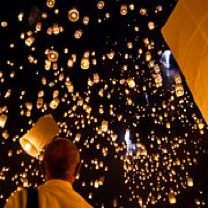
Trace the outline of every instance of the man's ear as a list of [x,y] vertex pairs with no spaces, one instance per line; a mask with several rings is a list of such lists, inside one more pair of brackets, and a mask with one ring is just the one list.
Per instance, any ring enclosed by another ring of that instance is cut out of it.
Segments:
[[76,166],[74,174],[75,179],[76,177],[76,175],[77,177],[79,173],[81,168],[81,162],[79,162]]

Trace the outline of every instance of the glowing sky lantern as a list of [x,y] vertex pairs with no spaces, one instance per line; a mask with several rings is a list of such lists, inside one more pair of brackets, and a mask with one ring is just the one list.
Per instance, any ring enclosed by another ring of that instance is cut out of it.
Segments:
[[47,0],[46,3],[46,4],[49,8],[53,8],[55,6],[56,0]]
[[169,193],[168,197],[169,199],[170,204],[175,204],[176,202],[176,198],[174,194],[175,193]]
[[107,132],[108,130],[108,121],[104,120],[102,122],[101,128],[103,132]]
[[83,57],[81,61],[81,68],[84,69],[84,70],[89,69],[90,63],[89,58]]
[[104,1],[99,1],[97,4],[98,9],[103,9],[105,5]]
[[36,39],[32,36],[28,37],[25,41],[25,44],[30,47],[34,42],[35,40]]
[[77,22],[79,19],[79,12],[76,8],[72,8],[74,9],[69,10],[68,15],[69,20],[72,22]]
[[26,134],[21,137],[19,141],[24,151],[28,154],[33,157],[37,157],[46,145],[49,144],[59,131],[58,126],[52,116],[47,116],[40,118],[33,128],[29,130]]
[[127,15],[128,11],[127,5],[121,5],[120,11],[121,15]]
[[7,119],[7,115],[5,114],[0,114],[0,127],[3,128],[5,127]]
[[193,96],[201,111],[206,121],[208,122],[208,84],[207,86],[208,80],[208,52],[207,54],[208,46],[208,37],[207,16],[208,6],[207,1],[201,0],[179,0],[173,12],[162,31],[163,35],[169,46],[181,69],[187,81],[188,86],[192,92]]
[[56,62],[58,59],[59,55],[57,51],[53,50],[49,50],[48,54],[47,55],[49,61],[52,62]]

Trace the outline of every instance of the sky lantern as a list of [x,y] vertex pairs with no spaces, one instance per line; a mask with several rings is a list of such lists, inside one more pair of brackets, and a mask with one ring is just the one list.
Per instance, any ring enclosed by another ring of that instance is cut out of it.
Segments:
[[33,157],[37,157],[46,145],[49,144],[59,131],[58,126],[52,116],[48,115],[50,116],[41,117],[38,121],[34,126],[34,127],[29,130],[26,134],[21,137],[19,141],[24,151],[28,154]]
[[163,35],[172,52],[178,63],[186,79],[188,85],[193,95],[197,105],[200,109],[205,120],[208,122],[208,84],[208,52],[208,33],[207,20],[208,2],[203,0],[192,0],[188,1],[184,0],[180,0],[177,4],[169,19],[166,24],[162,30]]

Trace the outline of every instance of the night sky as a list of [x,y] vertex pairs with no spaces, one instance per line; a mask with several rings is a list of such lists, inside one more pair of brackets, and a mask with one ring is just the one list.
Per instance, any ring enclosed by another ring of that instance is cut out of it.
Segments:
[[[162,36],[160,31],[176,5],[177,0],[107,0],[103,1],[93,0],[27,0],[15,1],[8,0],[0,8],[0,146],[0,208],[4,205],[6,199],[18,187],[36,186],[42,183],[44,177],[41,171],[40,162],[26,154],[21,148],[19,140],[32,126],[41,117],[47,114],[52,114],[60,128],[59,136],[67,138],[74,141],[80,150],[82,161],[82,167],[79,179],[73,187],[95,207],[101,208],[122,207],[126,208],[147,207],[183,207],[207,207],[208,182],[207,177],[208,172],[207,153],[207,127],[187,85],[184,77],[172,55],[167,60],[171,62],[168,66],[164,57],[164,52],[169,49]],[[5,125],[1,126],[2,115],[7,117]],[[76,14],[75,18],[68,14],[73,10]],[[81,134],[81,139],[76,138],[77,133]],[[127,132],[131,132],[127,143]],[[182,94],[177,91],[181,86]],[[177,203],[171,204],[171,199]],[[32,40],[31,45],[26,42]],[[180,79],[176,81],[176,74]]]

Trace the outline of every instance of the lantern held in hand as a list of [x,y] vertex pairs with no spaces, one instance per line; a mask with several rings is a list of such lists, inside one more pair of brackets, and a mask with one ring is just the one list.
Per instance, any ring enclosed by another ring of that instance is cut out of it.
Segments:
[[29,130],[19,141],[21,146],[26,153],[33,157],[37,157],[46,145],[50,143],[54,137],[55,137],[59,130],[58,126],[53,117],[51,115],[40,118],[38,121],[34,126],[34,127]]

